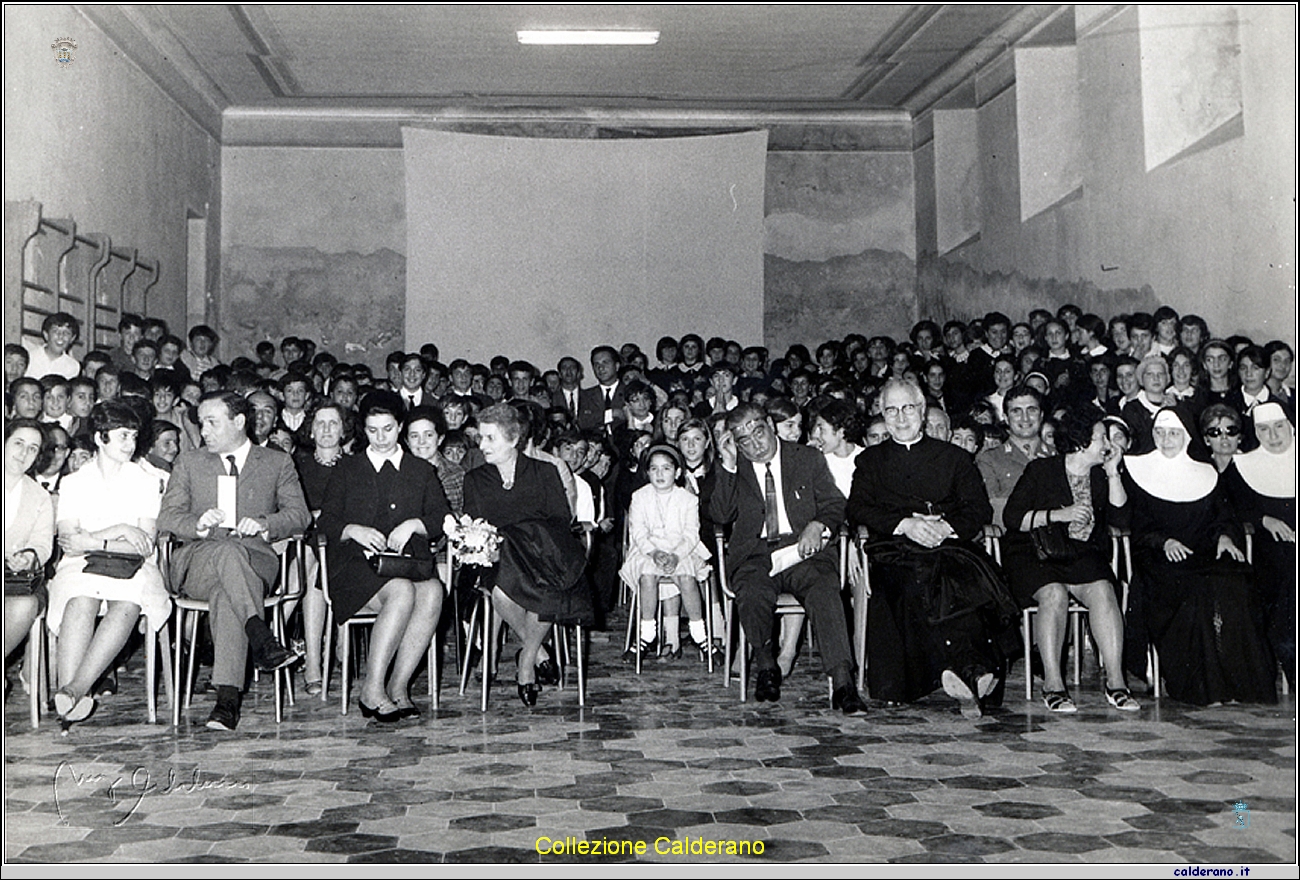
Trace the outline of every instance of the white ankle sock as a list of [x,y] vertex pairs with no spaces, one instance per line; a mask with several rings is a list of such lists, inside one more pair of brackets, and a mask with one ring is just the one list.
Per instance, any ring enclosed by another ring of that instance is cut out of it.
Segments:
[[644,619],[640,621],[640,627],[639,631],[642,644],[647,644],[652,642],[656,639],[657,633],[657,622],[653,619],[646,620]]
[[689,632],[692,639],[698,646],[706,646],[708,639],[706,626],[704,620],[691,620],[688,625]]

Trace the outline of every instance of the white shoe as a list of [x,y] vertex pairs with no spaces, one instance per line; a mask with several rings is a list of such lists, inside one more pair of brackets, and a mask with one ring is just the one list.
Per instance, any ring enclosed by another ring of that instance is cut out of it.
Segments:
[[968,719],[977,719],[983,716],[978,699],[967,683],[955,672],[951,670],[944,670],[941,677],[942,685],[945,693],[959,702],[961,709],[961,714]]

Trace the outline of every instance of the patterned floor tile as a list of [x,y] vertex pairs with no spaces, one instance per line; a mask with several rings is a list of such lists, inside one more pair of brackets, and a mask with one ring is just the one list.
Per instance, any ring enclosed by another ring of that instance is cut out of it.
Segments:
[[[572,855],[539,856],[536,839],[709,839],[763,840],[764,854],[739,861],[950,863],[1294,862],[1296,855],[1295,703],[1203,709],[1143,697],[1144,709],[1131,718],[1108,710],[1095,693],[1080,693],[1080,714],[1066,720],[1016,698],[971,724],[940,694],[898,711],[874,705],[866,717],[846,718],[827,710],[823,679],[801,660],[778,705],[744,703],[692,664],[651,664],[639,679],[617,658],[618,634],[590,652],[589,706],[579,709],[573,689],[545,692],[537,709],[524,712],[502,685],[493,687],[488,713],[479,713],[476,693],[460,699],[444,679],[442,709],[390,727],[338,712],[338,703],[301,699],[275,725],[269,680],[253,686],[238,733],[221,735],[202,727],[212,698],[199,694],[179,728],[144,724],[139,658],[125,669],[122,694],[104,699],[94,718],[60,737],[53,722],[31,731],[20,687],[10,697],[5,718],[5,859],[10,864],[192,862],[416,864],[473,862],[591,864]],[[684,865],[735,858],[647,853],[643,860]],[[1249,805],[1250,827],[1236,827],[1236,803]]]

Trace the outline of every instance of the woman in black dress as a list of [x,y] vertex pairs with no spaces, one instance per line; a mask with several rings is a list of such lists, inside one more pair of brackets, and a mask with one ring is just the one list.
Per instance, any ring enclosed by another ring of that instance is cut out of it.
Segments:
[[[1127,688],[1122,667],[1123,619],[1117,600],[1110,566],[1108,525],[1122,525],[1126,517],[1127,496],[1118,470],[1122,455],[1111,443],[1101,410],[1068,413],[1056,434],[1059,455],[1030,461],[1008,499],[1003,518],[1009,528],[1004,553],[1005,569],[1011,592],[1022,609],[1037,603],[1036,634],[1044,669],[1044,702],[1052,712],[1072,713],[1078,710],[1063,683],[1060,658],[1071,595],[1088,608],[1090,627],[1098,646],[1106,676],[1106,693],[1109,704],[1123,711],[1137,711],[1140,707]],[[1068,557],[1060,560],[1039,560],[1030,536],[1031,529],[1058,522],[1067,532]]]
[[1260,599],[1240,545],[1240,536],[1215,466],[1189,457],[1194,429],[1181,409],[1166,407],[1157,412],[1153,426],[1154,452],[1125,458],[1125,488],[1131,504],[1134,570],[1131,597],[1138,600],[1147,631],[1157,650],[1170,697],[1200,705],[1230,701],[1275,703],[1275,666],[1266,638]]
[[[338,470],[337,466],[345,455],[344,446],[351,441],[351,411],[327,399],[312,406],[300,432],[300,444],[293,456],[308,507],[314,517],[318,517],[330,482]],[[322,689],[322,641],[326,616],[326,604],[316,576],[318,561],[313,550],[308,550],[306,556],[306,587],[303,597],[303,623],[305,647],[304,685],[307,695],[318,696]],[[287,619],[293,614],[294,606],[286,602],[285,613]]]
[[518,659],[517,678],[519,697],[526,706],[535,706],[539,692],[536,676],[537,654],[552,622],[590,624],[594,617],[590,590],[583,575],[586,562],[583,547],[571,530],[572,514],[555,464],[523,456],[519,449],[525,428],[516,410],[508,405],[494,405],[478,414],[480,447],[487,463],[468,472],[464,484],[464,512],[471,517],[483,518],[496,527],[502,537],[499,561],[490,575],[494,580],[493,601],[497,612],[524,642]]
[[432,559],[430,542],[442,534],[444,517],[451,512],[436,471],[431,465],[402,450],[399,444],[401,400],[395,393],[376,390],[363,399],[361,416],[368,445],[364,452],[341,459],[328,486],[317,526],[326,537],[332,602],[337,620],[345,621],[361,611],[378,614],[371,636],[366,678],[357,699],[363,716],[386,722],[420,714],[409,698],[409,682],[429,647],[442,607],[444,587],[436,577],[415,581],[408,578],[381,578],[372,568],[367,556],[384,551]]

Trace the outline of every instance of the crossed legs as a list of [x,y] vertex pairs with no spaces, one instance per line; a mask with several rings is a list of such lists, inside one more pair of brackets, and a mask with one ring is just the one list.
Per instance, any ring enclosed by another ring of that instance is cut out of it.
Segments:
[[517,674],[518,684],[532,684],[536,682],[536,665],[541,645],[551,628],[551,623],[541,622],[536,613],[525,609],[509,597],[498,587],[494,587],[492,595],[494,606],[499,616],[516,631],[523,645],[519,658]]

